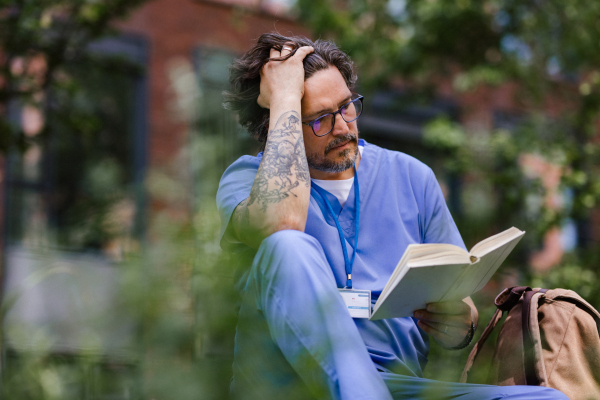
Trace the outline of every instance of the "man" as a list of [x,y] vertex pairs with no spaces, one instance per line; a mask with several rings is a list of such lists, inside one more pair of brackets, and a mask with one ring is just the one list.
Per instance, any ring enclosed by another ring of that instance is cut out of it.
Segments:
[[234,398],[310,398],[359,399],[426,398],[494,399],[499,398],[565,398],[560,392],[544,388],[471,385],[431,381],[422,378],[430,336],[445,348],[460,348],[467,344],[477,321],[477,312],[471,300],[431,304],[424,310],[417,310],[414,317],[373,321],[351,318],[338,289],[347,286],[371,291],[376,300],[409,243],[449,243],[464,246],[431,169],[403,153],[388,151],[359,140],[356,122],[362,110],[362,97],[351,91],[356,80],[351,60],[332,43],[266,33],[232,68],[228,106],[237,112],[241,123],[265,146],[257,157],[244,156],[229,167],[222,177],[217,198],[222,220],[222,247],[251,255],[252,260],[238,272],[236,287],[241,296],[231,391]]

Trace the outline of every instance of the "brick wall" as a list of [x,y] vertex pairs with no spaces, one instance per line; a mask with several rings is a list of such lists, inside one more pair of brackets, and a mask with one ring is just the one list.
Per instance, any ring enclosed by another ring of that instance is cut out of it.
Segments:
[[170,162],[187,140],[185,124],[173,120],[169,113],[167,106],[173,95],[168,88],[170,84],[166,68],[170,61],[182,57],[191,60],[194,49],[203,46],[227,49],[240,54],[248,49],[262,33],[276,30],[283,34],[295,34],[308,35],[308,31],[286,17],[278,17],[262,12],[215,2],[191,0],[153,0],[132,14],[129,20],[119,25],[123,32],[141,35],[148,40],[150,49],[149,66],[149,166],[159,166]]

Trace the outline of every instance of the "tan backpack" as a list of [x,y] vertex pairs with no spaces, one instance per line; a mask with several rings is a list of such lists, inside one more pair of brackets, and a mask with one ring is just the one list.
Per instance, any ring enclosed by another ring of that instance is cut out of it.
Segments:
[[460,380],[465,383],[476,358],[485,342],[506,311],[508,315],[499,333],[487,383],[497,385],[538,385],[555,388],[563,392],[572,400],[600,399],[600,339],[599,335],[600,315],[597,310],[573,291],[562,289],[532,289],[528,287],[511,287],[503,290],[495,300],[497,310],[471,352]]

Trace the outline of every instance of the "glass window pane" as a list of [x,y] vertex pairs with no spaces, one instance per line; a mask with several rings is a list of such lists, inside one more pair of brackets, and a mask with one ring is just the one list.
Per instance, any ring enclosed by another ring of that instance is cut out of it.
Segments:
[[[52,146],[54,182],[52,200],[50,205],[51,225],[56,232],[57,244],[73,248],[92,248],[105,250],[120,235],[130,233],[136,211],[132,189],[134,168],[133,163],[133,112],[136,77],[124,70],[112,70],[103,66],[84,65],[71,68],[70,73],[81,85],[79,93],[71,98],[66,98],[68,114],[49,119],[53,139]],[[122,224],[114,224],[119,214],[123,217]],[[75,121],[73,115],[80,119]]]
[[46,202],[41,191],[30,188],[14,187],[9,192],[9,212],[7,216],[8,232],[8,242],[20,242],[26,247],[47,245],[48,241],[48,220]]
[[44,158],[43,146],[37,144],[33,144],[22,153],[16,152],[10,155],[8,159],[9,167],[10,180],[25,181],[31,183],[40,183],[43,179],[42,170]]
[[[67,68],[67,76],[73,82],[52,92],[52,100],[56,107],[47,117],[48,134],[44,139],[44,146],[35,144],[22,153],[14,152],[9,158],[9,192],[8,229],[10,242],[44,243],[76,250],[95,249],[116,254],[123,241],[133,234],[138,205],[134,191],[134,129],[135,97],[139,82],[139,72],[124,60],[90,60]],[[36,115],[24,108],[24,125]]]

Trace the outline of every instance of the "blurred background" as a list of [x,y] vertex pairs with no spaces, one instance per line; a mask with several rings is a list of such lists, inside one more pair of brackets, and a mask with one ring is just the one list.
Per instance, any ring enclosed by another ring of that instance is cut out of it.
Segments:
[[[493,298],[504,287],[515,285],[572,288],[598,308],[600,304],[600,130],[600,3],[581,0],[110,0],[4,0],[0,2],[0,232],[2,316],[0,348],[0,394],[7,399],[225,399],[231,374],[236,314],[232,280],[236,259],[220,251],[215,194],[221,174],[239,155],[256,153],[257,147],[222,106],[222,91],[228,88],[228,65],[267,31],[334,40],[356,63],[365,110],[359,122],[360,135],[371,143],[413,155],[433,167],[468,249],[483,238],[515,225],[528,233],[486,288],[474,297],[484,326],[493,312]],[[446,352],[433,345],[426,377],[456,382],[469,351]],[[483,366],[474,373],[474,381],[486,379]]]

